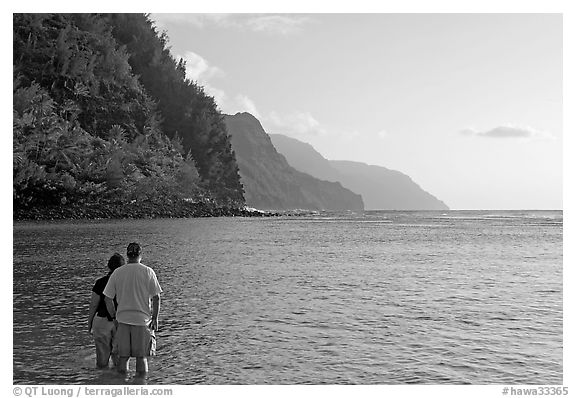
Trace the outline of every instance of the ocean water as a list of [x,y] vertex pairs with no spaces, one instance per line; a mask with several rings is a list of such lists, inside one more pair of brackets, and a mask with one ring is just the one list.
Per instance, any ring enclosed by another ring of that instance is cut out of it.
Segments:
[[[30,223],[15,223],[13,233],[13,383],[40,384],[409,384],[563,384],[562,295],[562,240],[563,218],[562,211],[386,212],[369,211],[362,213],[327,213],[271,218],[222,218]],[[155,269],[163,289],[157,356],[150,359],[150,374],[146,380],[119,376],[112,370],[96,370],[92,338],[87,329],[87,313],[93,281],[106,273],[106,260],[116,251],[124,253],[127,243],[136,240],[144,246],[143,263]]]

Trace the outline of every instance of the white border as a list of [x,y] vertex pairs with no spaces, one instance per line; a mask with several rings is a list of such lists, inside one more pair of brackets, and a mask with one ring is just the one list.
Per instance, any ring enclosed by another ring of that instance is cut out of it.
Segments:
[[[574,60],[574,39],[576,35],[574,10],[569,1],[516,1],[494,0],[470,2],[448,0],[379,2],[364,0],[350,2],[330,3],[306,0],[296,0],[280,3],[261,0],[193,2],[169,1],[160,2],[147,0],[136,3],[105,0],[90,4],[77,1],[42,2],[36,0],[10,4],[3,3],[2,22],[3,50],[5,54],[11,53],[11,42],[12,12],[93,12],[97,11],[116,12],[239,12],[295,12],[304,13],[335,12],[339,13],[376,12],[396,13],[407,12],[430,13],[564,13],[564,95],[563,130],[571,134],[564,134],[564,189],[564,332],[564,385],[572,389],[568,375],[574,374],[574,336],[573,295],[570,284],[574,279],[574,210],[573,155],[574,143],[574,73],[576,66]],[[487,397],[502,397],[502,386],[425,386],[412,386],[272,386],[172,386],[177,397],[193,394],[203,396],[242,394],[253,397],[286,396],[292,397],[294,393],[315,396],[327,394],[361,394],[365,396],[398,396]],[[11,157],[9,153],[11,132],[11,97],[7,88],[12,84],[12,67],[6,54],[2,67],[2,120],[4,128],[1,147],[5,152],[2,158],[2,212],[3,230],[2,248],[4,253],[12,253],[12,202],[8,179]],[[3,303],[12,303],[13,273],[6,268],[13,265],[11,260],[5,267],[5,275],[2,279]],[[11,356],[5,354],[1,382],[7,393],[12,395],[12,381],[13,373]],[[12,346],[12,316],[6,316],[1,333],[5,344]]]

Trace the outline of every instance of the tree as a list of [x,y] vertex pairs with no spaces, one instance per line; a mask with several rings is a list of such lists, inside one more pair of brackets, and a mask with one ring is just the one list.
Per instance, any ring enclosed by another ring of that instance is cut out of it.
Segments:
[[107,202],[121,204],[139,200],[158,205],[204,194],[199,182],[195,177],[195,165],[186,158],[162,131],[155,104],[132,72],[126,50],[117,44],[106,19],[96,15],[76,14],[14,14],[13,169],[14,212],[35,207]]
[[125,45],[131,55],[129,61],[132,68],[147,91],[158,104],[158,109],[162,115],[161,128],[170,138],[181,137],[184,151],[190,153],[195,162],[201,178],[206,186],[219,201],[240,205],[244,204],[243,190],[235,157],[231,149],[230,139],[227,133],[222,114],[218,110],[213,98],[205,94],[204,89],[185,77],[185,60],[177,60],[171,55],[168,46],[168,39],[165,33],[159,34],[148,16],[141,14],[107,14],[113,28],[112,33],[119,43]]

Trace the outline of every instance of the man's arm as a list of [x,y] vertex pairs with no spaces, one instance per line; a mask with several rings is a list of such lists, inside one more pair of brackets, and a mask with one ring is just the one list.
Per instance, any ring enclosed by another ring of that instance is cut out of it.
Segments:
[[115,279],[115,275],[116,274],[112,273],[103,291],[105,298],[105,302],[107,310],[110,315],[114,320],[116,324],[116,306],[114,303],[113,298],[116,297]]
[[157,332],[158,328],[158,317],[160,309],[160,296],[161,295],[157,294],[152,297],[152,318],[151,329]]

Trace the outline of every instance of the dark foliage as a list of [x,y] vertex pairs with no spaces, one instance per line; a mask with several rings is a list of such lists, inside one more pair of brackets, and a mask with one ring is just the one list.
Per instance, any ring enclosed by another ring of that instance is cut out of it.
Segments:
[[[229,170],[217,170],[221,163],[217,156],[203,160],[202,179],[193,151],[184,151],[189,144],[174,132],[172,141],[164,132],[160,120],[168,120],[158,109],[154,97],[149,95],[148,88],[135,75],[129,61],[131,55],[125,46],[119,45],[112,33],[111,18],[92,14],[13,14],[14,39],[13,136],[13,174],[14,214],[16,218],[31,211],[56,206],[74,208],[131,204],[135,206],[167,207],[185,201],[227,204],[243,204],[241,185],[218,178],[231,174]],[[166,75],[182,73],[182,65],[170,69],[167,64]],[[220,147],[207,144],[203,152],[221,151]],[[187,112],[205,112],[204,108],[198,111],[190,100]],[[188,135],[204,134],[193,128]],[[206,183],[212,177],[219,183]],[[219,196],[209,192],[216,187]],[[165,36],[155,37],[165,43]],[[164,74],[158,74],[161,85]],[[147,79],[148,84],[156,84],[153,80]],[[157,35],[149,24],[149,31]]]
[[112,29],[112,33],[118,42],[126,46],[130,55],[129,62],[133,70],[148,92],[158,104],[158,108],[163,117],[161,123],[163,131],[170,137],[181,137],[184,150],[190,152],[197,165],[200,176],[206,183],[212,193],[221,201],[243,203],[243,190],[236,161],[223,119],[223,115],[219,112],[213,98],[205,94],[202,87],[185,77],[185,62],[181,59],[177,61],[169,52],[167,34],[157,32],[148,16],[141,14],[107,14]]

